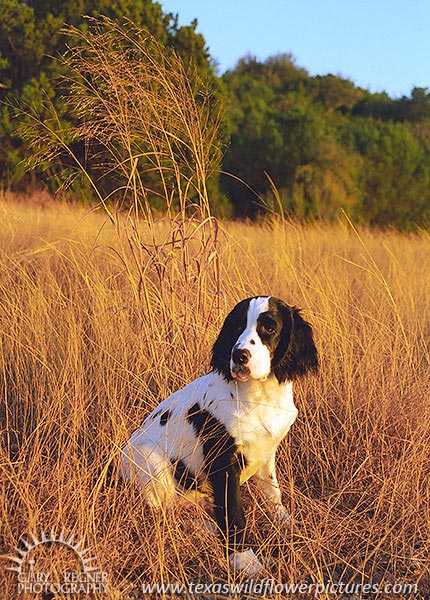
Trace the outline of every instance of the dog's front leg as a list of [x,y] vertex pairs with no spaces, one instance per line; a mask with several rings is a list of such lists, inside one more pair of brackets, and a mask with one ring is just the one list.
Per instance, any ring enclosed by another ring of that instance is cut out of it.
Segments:
[[235,570],[245,571],[249,575],[254,575],[264,569],[251,548],[246,549],[246,524],[240,490],[240,470],[237,460],[230,465],[220,464],[216,459],[211,466],[209,477],[213,490],[215,516],[219,529],[228,549],[230,566]]
[[276,473],[275,458],[275,453],[273,453],[268,461],[264,464],[260,468],[254,476],[255,481],[260,492],[265,499],[268,500],[271,511],[275,518],[280,522],[284,524],[290,523],[291,519],[287,511],[282,503],[282,497]]

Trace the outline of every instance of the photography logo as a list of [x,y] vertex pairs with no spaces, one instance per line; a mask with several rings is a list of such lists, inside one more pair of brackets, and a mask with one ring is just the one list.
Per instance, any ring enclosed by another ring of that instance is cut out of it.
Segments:
[[[41,528],[39,537],[33,533],[29,533],[30,541],[21,536],[18,545],[15,549],[17,554],[8,558],[16,564],[6,569],[16,572],[18,580],[17,589],[18,593],[35,594],[58,594],[71,595],[76,594],[105,593],[107,588],[107,574],[94,565],[96,558],[90,555],[90,548],[83,548],[83,541],[74,541],[74,533],[66,537],[63,529],[58,536],[52,529],[49,535]],[[60,554],[60,549],[68,567],[63,571],[57,567],[54,573],[46,568],[47,562],[46,551],[49,547],[50,556],[55,558],[55,551]]]

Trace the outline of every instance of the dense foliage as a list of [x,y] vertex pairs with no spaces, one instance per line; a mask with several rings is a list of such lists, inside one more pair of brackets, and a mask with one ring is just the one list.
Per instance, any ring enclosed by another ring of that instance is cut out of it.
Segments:
[[[305,217],[333,217],[342,206],[355,218],[378,224],[394,224],[406,228],[430,218],[430,94],[424,89],[415,87],[410,98],[392,99],[386,94],[374,94],[354,86],[352,82],[333,75],[310,77],[304,69],[297,67],[291,54],[272,57],[262,63],[251,57],[241,59],[234,70],[223,76],[229,100],[228,107],[232,143],[225,159],[225,170],[242,178],[270,204],[272,193],[272,180],[279,192],[278,199],[286,212]],[[224,184],[230,195],[237,214],[252,215],[261,210],[261,202],[251,190],[226,177]]]
[[[186,64],[192,59],[202,75],[211,76],[213,71],[203,36],[196,32],[197,21],[188,26],[180,27],[176,16],[163,13],[160,4],[151,0],[25,0],[0,0],[0,103],[0,138],[2,142],[0,149],[0,181],[3,186],[26,186],[30,183],[40,182],[42,172],[25,173],[24,161],[32,151],[21,134],[22,126],[26,119],[25,115],[18,113],[17,119],[14,107],[18,101],[21,105],[35,107],[43,121],[52,118],[52,106],[63,127],[71,129],[80,123],[80,118],[67,100],[72,88],[67,67],[59,58],[71,46],[82,43],[83,36],[70,37],[70,27],[74,27],[85,34],[91,23],[86,17],[105,17],[121,23],[129,21],[146,30],[161,44],[168,47],[173,46]],[[52,179],[59,169],[54,166],[42,174],[48,184],[55,185]],[[81,160],[84,156],[85,149],[74,148]]]
[[[217,83],[217,92],[224,98],[225,148],[221,179],[210,182],[214,207],[238,216],[254,217],[273,208],[306,219],[335,217],[343,207],[353,219],[365,222],[409,228],[430,221],[430,92],[424,88],[414,88],[409,96],[394,100],[386,94],[373,94],[340,77],[331,75],[311,77],[306,70],[297,66],[291,54],[273,56],[262,63],[251,56],[241,59],[233,70],[226,72]],[[18,132],[19,119],[13,119],[13,109],[8,102],[20,101],[38,107],[43,118],[47,98],[52,102],[62,122],[74,125],[80,120],[67,104],[67,86],[64,82],[65,66],[55,58],[66,50],[66,38],[61,31],[65,22],[85,31],[88,24],[80,15],[104,15],[122,22],[125,17],[147,29],[164,46],[173,46],[186,63],[192,58],[202,77],[215,78],[213,65],[202,36],[196,32],[196,22],[187,27],[180,27],[176,16],[163,14],[161,5],[151,0],[36,0],[0,0],[0,99],[7,102],[0,106],[0,181],[3,186],[18,187],[41,181],[43,177],[52,184],[54,169],[43,176],[39,173],[25,174],[22,160],[31,152]],[[67,44],[79,43],[68,38]]]

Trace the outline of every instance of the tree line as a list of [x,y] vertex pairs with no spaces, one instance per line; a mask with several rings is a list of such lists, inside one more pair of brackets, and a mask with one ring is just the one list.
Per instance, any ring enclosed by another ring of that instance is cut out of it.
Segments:
[[85,31],[89,24],[81,15],[104,15],[121,22],[125,17],[147,30],[164,46],[173,47],[185,63],[192,60],[202,78],[209,81],[223,105],[222,152],[218,171],[210,185],[213,212],[229,216],[254,218],[273,210],[305,219],[335,218],[343,208],[355,221],[409,229],[430,221],[430,94],[428,88],[414,88],[409,97],[392,98],[386,93],[373,94],[350,81],[334,75],[312,76],[295,62],[292,54],[280,54],[261,61],[250,55],[239,60],[235,68],[217,77],[215,63],[209,53],[203,36],[196,31],[197,21],[187,26],[179,26],[177,16],[163,13],[161,5],[150,0],[0,0],[0,185],[14,189],[37,185],[54,186],[56,170],[25,172],[24,161],[33,151],[19,131],[25,116],[14,118],[15,102],[38,107],[43,119],[47,98],[54,107],[61,121],[72,126],[79,124],[79,115],[71,114],[67,99],[67,74],[65,64],[57,59],[75,42],[63,34],[64,22]]

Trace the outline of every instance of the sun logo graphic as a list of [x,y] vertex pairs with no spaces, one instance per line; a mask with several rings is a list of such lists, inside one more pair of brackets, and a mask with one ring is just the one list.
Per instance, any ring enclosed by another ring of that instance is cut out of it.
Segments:
[[53,530],[48,534],[40,528],[40,536],[30,533],[28,539],[22,536],[16,548],[16,554],[8,558],[16,564],[6,568],[17,573],[18,580],[17,591],[21,593],[40,595],[41,594],[82,594],[105,593],[107,586],[107,574],[99,570],[98,566],[94,564],[97,559],[90,554],[91,548],[84,548],[81,540],[76,541],[73,533],[68,536],[65,535],[64,529],[57,535]]

